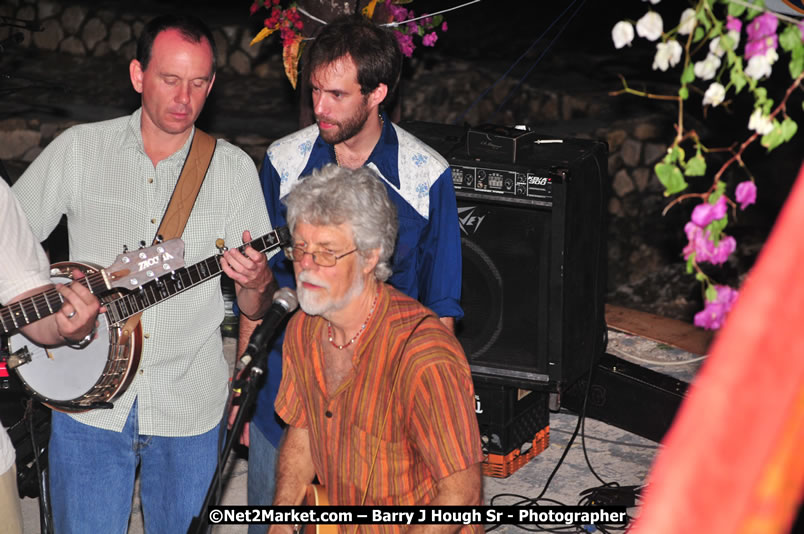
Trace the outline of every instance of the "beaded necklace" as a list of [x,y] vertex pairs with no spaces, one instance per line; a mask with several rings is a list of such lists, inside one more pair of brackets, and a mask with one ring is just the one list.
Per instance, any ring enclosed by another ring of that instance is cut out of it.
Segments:
[[334,342],[333,332],[331,322],[327,321],[327,330],[328,340],[336,349],[341,350],[353,344],[365,329],[375,309],[379,293],[379,285],[373,303],[367,317],[357,332],[347,343],[340,345]]

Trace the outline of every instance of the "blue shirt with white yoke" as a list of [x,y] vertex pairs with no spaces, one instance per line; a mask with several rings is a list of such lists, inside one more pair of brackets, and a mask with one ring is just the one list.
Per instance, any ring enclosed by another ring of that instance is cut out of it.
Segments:
[[[392,261],[393,274],[388,282],[409,296],[420,301],[441,317],[461,318],[463,313],[459,303],[461,288],[461,248],[456,202],[449,165],[437,152],[404,130],[393,124],[384,113],[382,135],[365,164],[379,176],[398,212],[399,234]],[[320,137],[317,125],[313,125],[276,141],[268,148],[260,174],[265,200],[272,224],[275,228],[286,225],[286,208],[281,200],[299,180],[329,163],[336,163],[334,148]],[[269,356],[266,383],[259,392],[256,410],[252,420],[274,446],[278,446],[283,431],[274,413],[274,403],[282,374],[281,359],[282,333],[276,341]],[[273,256],[269,263],[280,287],[296,287],[292,263],[280,253]]]

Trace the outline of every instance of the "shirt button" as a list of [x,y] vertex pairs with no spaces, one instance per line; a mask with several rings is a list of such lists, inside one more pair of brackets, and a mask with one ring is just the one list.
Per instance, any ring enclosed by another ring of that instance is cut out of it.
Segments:
[[146,333],[142,336],[146,339],[149,339],[150,335],[151,334]]
[[153,218],[149,221],[153,224],[157,223],[156,222],[156,219]]
[[139,372],[140,375],[143,375],[144,373],[144,369],[140,369]]
[[325,416],[328,418],[332,418],[333,415],[331,411],[327,410],[325,413]]
[[153,183],[154,179],[152,178],[148,178],[148,183],[151,184]]

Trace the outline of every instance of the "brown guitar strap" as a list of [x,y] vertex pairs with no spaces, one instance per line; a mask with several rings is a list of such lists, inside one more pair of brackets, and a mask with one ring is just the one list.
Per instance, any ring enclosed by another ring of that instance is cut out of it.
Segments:
[[[174,238],[181,237],[211,162],[216,146],[216,139],[196,127],[188,155],[184,163],[182,170],[154,239],[154,243],[160,238],[165,241]],[[119,343],[125,343],[138,324],[142,311],[130,317],[124,325]]]

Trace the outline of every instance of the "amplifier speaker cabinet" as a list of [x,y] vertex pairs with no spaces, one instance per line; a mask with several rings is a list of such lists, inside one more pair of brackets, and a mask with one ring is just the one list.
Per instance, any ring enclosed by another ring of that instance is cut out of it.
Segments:
[[[687,383],[608,354],[603,354],[593,374],[586,410],[586,415],[659,443],[671,425],[688,389]],[[577,413],[581,411],[587,384],[587,377],[583,377],[565,392],[561,401],[563,406]]]
[[490,381],[535,390],[561,391],[590,370],[603,351],[605,331],[604,306],[606,271],[605,208],[610,185],[607,176],[607,145],[599,141],[559,138],[535,134],[517,145],[515,158],[501,154],[498,161],[469,157],[466,147],[467,128],[422,122],[409,122],[401,125],[444,156],[452,168],[462,240],[463,269],[462,302],[465,315],[456,328],[474,376]]

